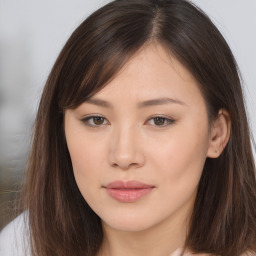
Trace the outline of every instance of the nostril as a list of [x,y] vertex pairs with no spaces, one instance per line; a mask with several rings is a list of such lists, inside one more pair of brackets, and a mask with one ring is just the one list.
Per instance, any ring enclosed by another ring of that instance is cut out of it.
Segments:
[[129,164],[125,163],[113,163],[113,164],[112,166],[116,168],[121,168],[119,169],[127,170],[133,167],[135,167],[139,165],[136,163],[127,163]]

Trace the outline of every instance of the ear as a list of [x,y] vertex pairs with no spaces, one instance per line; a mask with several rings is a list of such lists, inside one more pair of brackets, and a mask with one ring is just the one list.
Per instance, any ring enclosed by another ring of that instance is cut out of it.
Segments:
[[229,114],[226,110],[222,109],[221,109],[218,114],[217,118],[214,121],[210,129],[209,140],[209,145],[207,153],[207,157],[213,158],[217,158],[223,151],[228,141],[230,136],[231,122]]

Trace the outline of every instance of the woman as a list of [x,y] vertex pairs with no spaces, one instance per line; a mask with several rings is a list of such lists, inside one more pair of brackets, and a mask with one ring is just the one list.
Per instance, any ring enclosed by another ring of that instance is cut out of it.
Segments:
[[21,232],[28,232],[30,240],[17,247],[27,255],[146,255],[220,255],[225,256],[256,255],[256,192],[255,169],[243,96],[235,60],[227,44],[219,32],[204,13],[187,1],[181,0],[153,1],[149,0],[121,0],[111,2],[94,13],[75,30],[61,52],[50,74],[41,99],[36,120],[33,144],[29,161],[24,209],[28,211],[7,227],[3,234],[12,233],[13,227],[22,228]]

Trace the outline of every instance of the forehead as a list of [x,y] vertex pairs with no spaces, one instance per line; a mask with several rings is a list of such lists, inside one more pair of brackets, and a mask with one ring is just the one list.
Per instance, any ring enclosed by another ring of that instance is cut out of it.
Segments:
[[150,44],[141,49],[129,60],[111,82],[110,82],[101,90],[94,95],[93,98],[98,97],[112,101],[117,100],[121,98],[130,100],[147,100],[153,97],[170,97],[189,102],[194,101],[198,102],[203,100],[197,81],[194,78],[178,60],[171,55],[165,48],[160,45],[154,44]]

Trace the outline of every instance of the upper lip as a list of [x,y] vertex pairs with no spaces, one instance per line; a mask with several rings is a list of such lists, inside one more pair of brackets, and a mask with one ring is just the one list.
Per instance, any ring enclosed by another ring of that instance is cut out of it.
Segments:
[[139,181],[133,180],[127,181],[123,181],[119,180],[121,181],[115,181],[110,183],[105,186],[105,188],[110,189],[139,189],[154,188],[155,186],[148,184],[143,183]]

